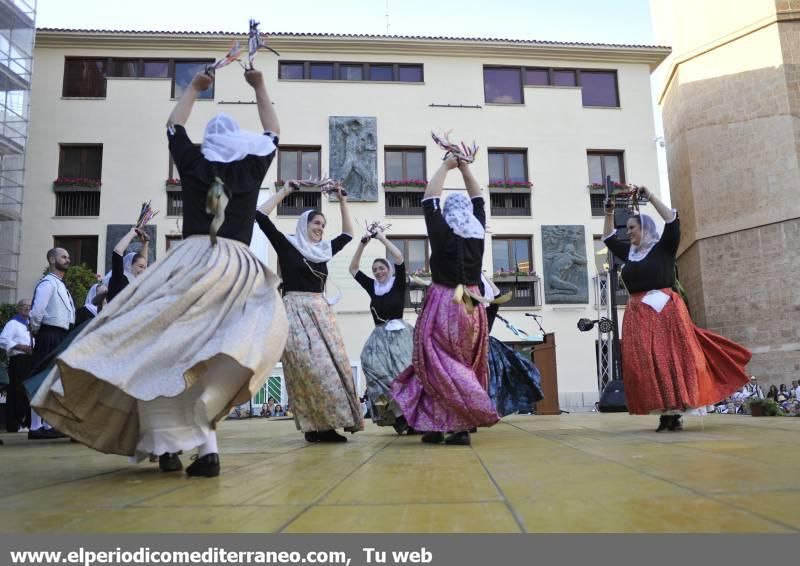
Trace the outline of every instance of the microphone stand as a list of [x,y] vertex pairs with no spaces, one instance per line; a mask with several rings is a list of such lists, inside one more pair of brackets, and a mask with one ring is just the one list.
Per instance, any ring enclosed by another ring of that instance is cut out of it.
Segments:
[[539,329],[542,333],[543,337],[547,334],[546,333],[541,324],[539,321],[540,316],[530,313],[526,313],[526,316],[529,316],[533,318],[537,325]]

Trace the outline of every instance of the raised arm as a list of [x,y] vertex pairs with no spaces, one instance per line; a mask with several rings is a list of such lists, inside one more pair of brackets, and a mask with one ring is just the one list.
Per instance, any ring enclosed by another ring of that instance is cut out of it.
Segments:
[[354,236],[354,229],[347,201],[347,197],[342,193],[344,188],[340,183],[337,188],[342,222],[342,232],[351,236]]
[[399,265],[404,262],[404,258],[402,253],[398,247],[394,244],[380,231],[375,237],[377,239],[382,243],[383,243],[387,250],[391,255],[394,260],[395,265]]
[[614,229],[614,204],[612,199],[607,197],[604,203],[604,220],[603,237],[610,235]]
[[144,230],[137,230],[136,233],[142,243],[142,248],[138,253],[144,257],[145,266],[147,266],[149,262],[149,244],[150,238]]
[[360,240],[355,253],[353,257],[349,266],[349,270],[350,274],[354,277],[359,270],[361,258],[364,250],[369,241],[369,237],[366,236]]
[[639,187],[639,194],[648,198],[650,203],[651,203],[664,221],[668,223],[674,219],[674,211],[668,207],[650,191],[645,187]]
[[247,69],[244,74],[246,80],[254,89],[256,98],[259,116],[262,126],[266,131],[270,131],[278,135],[280,134],[280,127],[277,115],[265,87],[262,71],[254,69]]
[[200,72],[195,75],[190,84],[168,118],[167,126],[178,125],[184,126],[190,116],[193,105],[197,97],[198,93],[206,90],[210,87],[214,80],[212,76],[204,72]]
[[132,227],[118,242],[113,249],[113,252],[121,256],[124,256],[127,249],[133,238],[137,236],[138,232],[136,228]]
[[458,163],[456,159],[452,157],[447,157],[434,174],[427,186],[423,197],[424,199],[431,198],[439,198],[442,192],[445,179],[449,171],[457,167]]
[[284,186],[273,195],[258,208],[258,211],[268,216],[277,206],[281,202],[293,192],[294,192],[294,188],[287,182]]
[[458,167],[462,174],[468,194],[469,194],[470,198],[474,198],[482,195],[480,187],[472,172],[468,163],[463,162],[459,162]]

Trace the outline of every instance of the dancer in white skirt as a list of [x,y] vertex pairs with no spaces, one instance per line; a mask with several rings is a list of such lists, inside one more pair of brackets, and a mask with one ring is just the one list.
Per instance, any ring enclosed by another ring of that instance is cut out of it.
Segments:
[[57,359],[57,365],[36,393],[32,403],[54,425],[77,440],[97,450],[145,459],[149,453],[160,455],[159,464],[163,472],[183,469],[176,452],[198,449],[197,460],[186,469],[187,475],[212,477],[220,474],[215,424],[227,415],[231,407],[249,399],[263,384],[283,350],[287,334],[286,316],[277,291],[278,280],[249,249],[259,188],[277,149],[279,126],[259,70],[247,70],[244,77],[254,89],[264,135],[241,131],[231,117],[219,114],[207,124],[201,149],[193,145],[184,128],[197,94],[212,86],[212,76],[198,73],[172,113],[168,125],[169,147],[182,181],[184,241],[125,288]]

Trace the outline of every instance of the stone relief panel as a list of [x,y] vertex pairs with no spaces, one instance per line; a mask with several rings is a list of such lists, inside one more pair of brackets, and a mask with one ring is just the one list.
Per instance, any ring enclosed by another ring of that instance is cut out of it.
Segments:
[[549,304],[587,304],[589,295],[588,290],[588,275],[584,225],[542,225],[542,238],[544,273],[544,283],[545,301]]
[[356,202],[378,202],[377,148],[377,126],[375,117],[352,117],[330,116],[329,121],[330,165],[330,178],[342,180],[348,192],[348,200]]

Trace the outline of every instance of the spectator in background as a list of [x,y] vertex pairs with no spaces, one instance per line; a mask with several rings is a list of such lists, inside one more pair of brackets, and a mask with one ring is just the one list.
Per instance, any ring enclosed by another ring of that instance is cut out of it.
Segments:
[[29,316],[31,308],[31,299],[22,299],[17,304],[17,314],[6,323],[0,334],[0,347],[7,354],[9,361],[8,365],[9,383],[6,395],[6,431],[12,433],[30,427],[30,409],[27,397],[22,382],[30,375],[32,356],[32,341],[29,329]]

